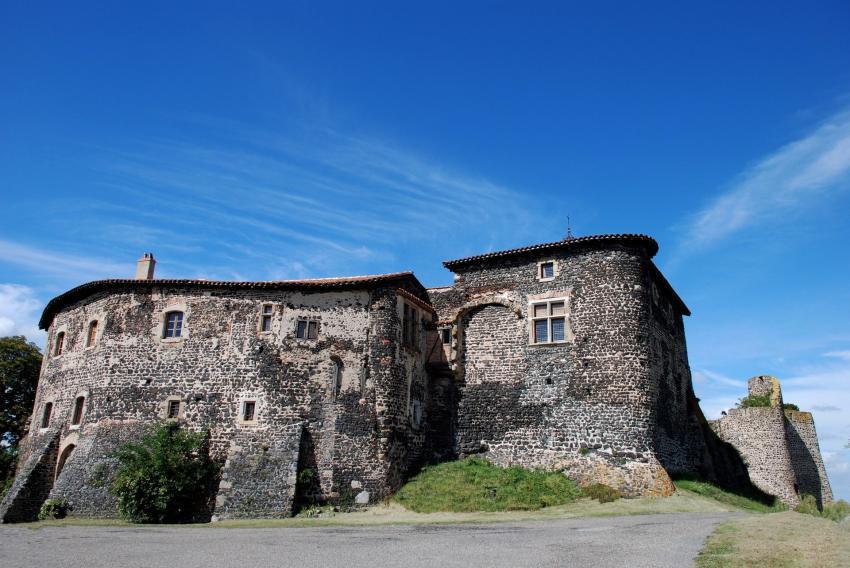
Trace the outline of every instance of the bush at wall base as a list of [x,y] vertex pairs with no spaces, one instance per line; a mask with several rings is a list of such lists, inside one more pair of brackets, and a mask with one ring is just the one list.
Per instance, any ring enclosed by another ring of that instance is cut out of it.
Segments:
[[208,437],[203,434],[181,429],[177,423],[169,422],[160,425],[145,435],[139,443],[126,443],[114,454],[120,465],[110,490],[119,498],[119,514],[125,519],[137,523],[177,523],[197,520],[208,502],[210,488],[218,474],[218,466],[208,456]]
[[44,502],[39,512],[38,516],[38,520],[59,519],[64,518],[69,510],[69,505],[63,498],[54,498],[53,499],[49,499]]

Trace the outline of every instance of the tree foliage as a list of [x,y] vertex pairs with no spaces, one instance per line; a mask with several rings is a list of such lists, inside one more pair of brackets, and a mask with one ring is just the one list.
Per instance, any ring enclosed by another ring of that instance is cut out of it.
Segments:
[[119,511],[122,517],[132,522],[143,523],[173,523],[193,520],[203,513],[207,504],[211,486],[217,475],[218,467],[208,456],[208,436],[179,428],[177,423],[170,422],[161,425],[144,436],[139,443],[126,443],[114,454],[120,465],[110,490],[119,498]]
[[0,483],[9,478],[13,471],[17,450],[17,445],[24,433],[26,423],[33,406],[42,358],[39,348],[22,336],[0,337]]

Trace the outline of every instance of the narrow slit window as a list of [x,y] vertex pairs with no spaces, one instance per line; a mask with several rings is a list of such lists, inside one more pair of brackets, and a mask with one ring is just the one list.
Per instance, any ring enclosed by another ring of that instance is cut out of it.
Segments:
[[256,406],[256,401],[246,401],[243,403],[242,420],[246,422],[253,421],[255,420]]
[[166,323],[164,335],[165,338],[178,338],[182,337],[183,320],[184,316],[183,312],[179,311],[174,311],[166,313]]
[[272,328],[272,324],[273,306],[267,304],[262,306],[261,327],[261,332],[270,332]]
[[79,426],[82,420],[83,412],[85,401],[85,396],[78,396],[75,400],[71,424],[73,426]]
[[98,327],[98,323],[96,320],[89,323],[86,342],[86,347],[91,347],[95,345],[97,338]]
[[332,395],[335,400],[338,397],[342,389],[342,376],[343,366],[341,361],[337,359],[332,359]]
[[49,402],[45,404],[42,415],[41,424],[40,428],[48,428],[49,426],[52,413],[53,404]]
[[65,332],[61,332],[57,334],[54,345],[54,355],[57,356],[62,354],[64,350],[65,336]]
[[180,411],[180,400],[168,400],[167,414],[167,418],[171,419],[175,419],[179,417]]

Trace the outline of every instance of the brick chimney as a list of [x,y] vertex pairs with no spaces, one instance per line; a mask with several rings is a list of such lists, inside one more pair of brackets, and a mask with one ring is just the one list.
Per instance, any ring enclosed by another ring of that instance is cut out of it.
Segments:
[[135,279],[140,280],[151,280],[154,278],[154,274],[156,262],[152,253],[144,253],[142,257],[137,261],[137,265]]

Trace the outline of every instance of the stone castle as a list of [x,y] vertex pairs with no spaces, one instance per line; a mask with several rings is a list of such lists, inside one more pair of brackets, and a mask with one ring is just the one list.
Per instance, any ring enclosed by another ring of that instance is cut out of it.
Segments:
[[[478,454],[498,464],[562,470],[580,483],[603,482],[630,496],[672,494],[671,475],[692,474],[739,487],[752,482],[792,503],[804,491],[826,499],[829,493],[810,414],[785,415],[780,405],[755,418],[752,410],[738,411],[711,425],[703,416],[692,388],[683,324],[688,308],[651,260],[659,248],[652,238],[634,233],[574,238],[444,262],[455,275],[452,286],[426,289],[411,272],[343,278],[260,282],[154,279],[154,257],[147,253],[138,263],[136,278],[93,281],[50,300],[40,321],[48,340],[29,432],[21,444],[16,482],[0,507],[0,521],[33,520],[45,498],[64,497],[78,516],[115,517],[117,503],[107,488],[117,466],[111,452],[155,422],[169,419],[210,435],[210,453],[224,464],[210,513],[216,518],[289,516],[303,500],[332,501],[346,496],[365,504],[387,497],[425,464]],[[775,466],[758,440],[764,435],[781,455]],[[817,465],[800,466],[805,454]]]

